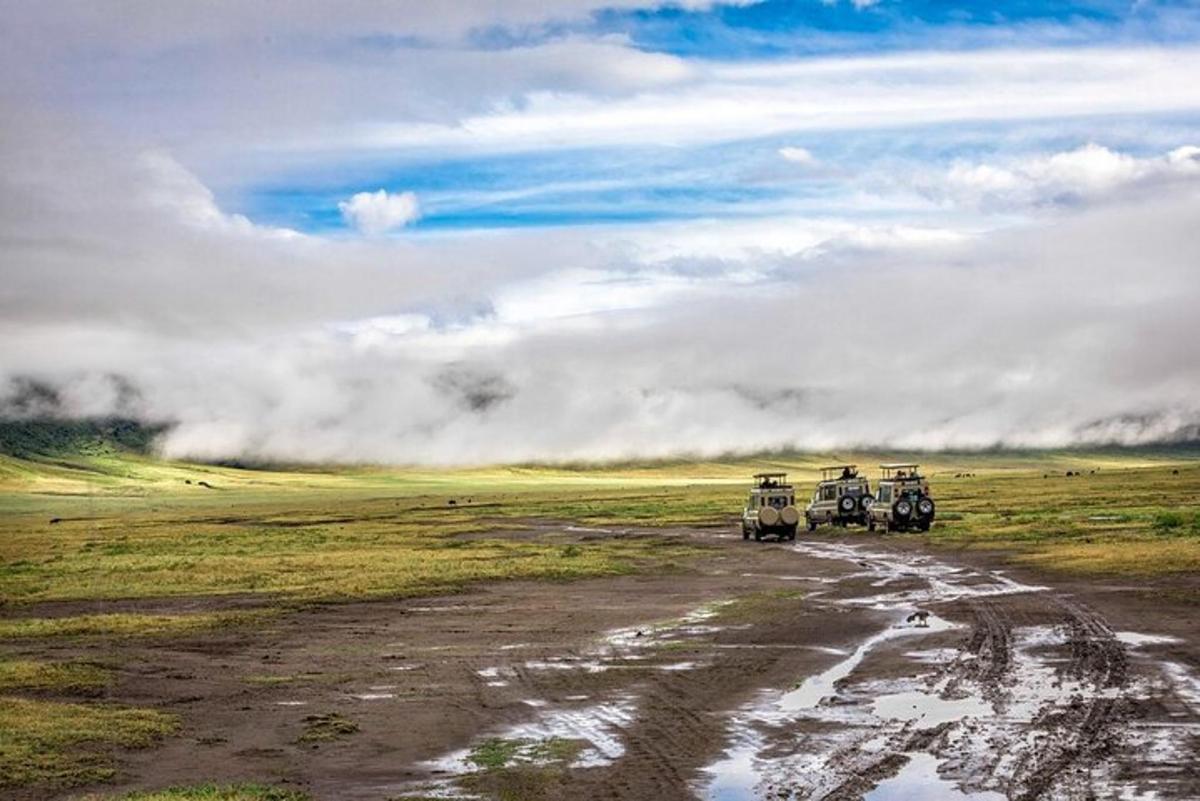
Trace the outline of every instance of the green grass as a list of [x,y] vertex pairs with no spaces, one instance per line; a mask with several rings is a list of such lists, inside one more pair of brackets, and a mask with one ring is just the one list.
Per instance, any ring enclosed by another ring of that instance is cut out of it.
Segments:
[[341,715],[336,713],[319,714],[304,717],[305,730],[297,740],[301,743],[328,742],[343,738],[358,732],[359,728],[357,724]]
[[580,741],[554,737],[542,739],[512,738],[493,738],[485,740],[474,747],[468,756],[468,761],[483,770],[494,770],[518,765],[529,764],[543,765],[550,764],[568,764],[578,756],[582,747]]
[[110,684],[112,677],[111,672],[95,665],[76,663],[50,663],[32,660],[2,660],[0,664],[0,692],[22,690],[73,693],[91,692],[101,689]]
[[249,625],[269,619],[271,611],[242,611],[238,612],[198,613],[182,615],[157,615],[121,613],[57,617],[33,617],[0,619],[0,641],[57,637],[140,637],[175,636]]
[[95,705],[84,705],[0,696],[0,786],[24,786],[33,784],[63,787],[107,780],[115,774],[111,753],[114,748],[138,748],[150,746],[177,729],[178,721],[174,716],[152,710]]
[[[685,568],[706,549],[670,535],[671,526],[717,525],[732,539],[750,473],[765,469],[789,470],[802,499],[819,476],[817,468],[847,455],[785,455],[753,459],[444,470],[366,468],[248,470],[162,461],[115,448],[25,459],[0,454],[0,646],[28,648],[35,640],[190,636],[272,622],[298,602],[393,598],[454,591],[478,582],[508,579],[558,580]],[[1200,573],[1200,451],[1159,450],[924,455],[922,459],[939,505],[939,521],[928,535],[904,535],[941,548],[1000,550],[1019,563],[1074,575],[1179,579],[1162,591],[1183,602],[1200,604],[1200,594],[1186,580]],[[149,745],[176,729],[175,718],[155,711],[4,697],[0,704],[0,782],[10,786],[63,786],[111,778],[116,749]],[[474,752],[479,788],[499,797],[555,798],[562,766],[573,758],[573,744],[489,741]],[[224,595],[253,595],[258,609],[226,612],[39,615],[40,603]],[[109,681],[107,672],[87,665],[13,659],[0,662],[0,691],[87,693]],[[270,788],[204,787],[129,796],[140,800],[299,799]],[[761,593],[716,610],[726,620],[789,608],[802,600],[792,593]],[[318,741],[351,735],[353,721],[321,715],[309,721],[301,740]],[[252,676],[260,684],[326,681],[326,676]],[[610,529],[609,533],[565,532],[554,520]],[[852,456],[874,476],[872,465],[904,454]],[[613,534],[624,525],[655,533]]]
[[802,603],[805,596],[803,592],[796,590],[772,590],[753,593],[739,597],[726,604],[722,605],[715,610],[720,619],[727,622],[738,622],[759,620],[765,618],[785,616],[795,611],[798,604]]
[[1196,574],[1200,567],[1200,465],[1186,464],[1180,467],[1141,467],[1134,469],[1103,469],[1073,477],[1045,472],[938,481],[934,486],[940,510],[952,510],[953,515],[941,514],[928,540],[944,547],[1005,549],[1017,562],[1052,571],[1084,575],[1163,576]]
[[[749,473],[765,468],[790,469],[803,497],[823,462],[839,460],[836,456],[791,456],[768,459],[588,466],[521,467],[442,470],[355,468],[259,471],[169,462],[125,453],[78,458],[73,466],[0,457],[0,603],[11,607],[39,602],[189,595],[255,594],[267,602],[401,597],[453,591],[476,582],[501,579],[565,579],[667,569],[700,552],[695,546],[652,537],[497,536],[490,532],[527,528],[531,520],[559,520],[597,526],[727,525],[740,509]],[[1194,451],[1163,451],[940,455],[924,456],[941,512],[931,541],[948,546],[1015,548],[1035,563],[1072,570],[1179,572],[1196,569],[1200,504],[1200,459]],[[865,466],[892,456],[867,455],[855,459]],[[1133,545],[1125,559],[1117,543]]]
[[310,797],[306,794],[296,791],[254,784],[218,785],[207,784],[193,787],[178,787],[152,791],[131,793],[118,796],[99,796],[91,795],[84,797],[83,801],[308,801]]

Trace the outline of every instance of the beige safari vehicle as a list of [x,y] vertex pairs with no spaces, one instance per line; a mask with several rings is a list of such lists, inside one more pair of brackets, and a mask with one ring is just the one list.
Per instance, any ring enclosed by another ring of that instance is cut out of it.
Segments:
[[917,464],[880,464],[882,475],[874,501],[869,510],[867,521],[868,530],[873,531],[880,527],[887,531],[903,531],[915,529],[922,531],[928,531],[934,519],[936,508],[929,490],[928,482],[919,472]]
[[749,494],[741,521],[743,540],[748,539],[752,536],[760,542],[764,536],[774,535],[781,539],[795,540],[800,517],[794,501],[794,489],[787,481],[787,473],[760,473],[754,475],[755,485]]
[[821,468],[822,478],[805,510],[805,517],[808,530],[812,531],[822,524],[845,526],[851,524],[866,525],[868,516],[868,509],[873,501],[868,480],[859,474],[855,464],[830,466]]

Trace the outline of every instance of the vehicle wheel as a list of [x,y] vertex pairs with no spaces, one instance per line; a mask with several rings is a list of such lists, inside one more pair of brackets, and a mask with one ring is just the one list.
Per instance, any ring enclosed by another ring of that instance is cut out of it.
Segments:
[[858,504],[854,497],[848,495],[843,497],[839,500],[838,507],[839,512],[843,515],[847,515],[854,512]]
[[785,538],[790,541],[794,541],[797,535],[797,531],[796,527],[791,527],[786,533]]
[[749,540],[750,536],[750,532],[748,528],[743,524],[742,530],[742,534],[743,540]]
[[868,532],[875,532],[876,528],[875,522],[873,518],[868,518],[866,524]]
[[810,518],[807,523],[807,529],[809,532],[813,532],[817,530],[818,525],[816,521]]
[[755,541],[760,542],[762,541],[762,537],[763,535],[761,529],[756,529],[754,533],[754,537]]
[[919,523],[919,529],[923,532],[929,532],[931,525],[931,521],[926,520]]

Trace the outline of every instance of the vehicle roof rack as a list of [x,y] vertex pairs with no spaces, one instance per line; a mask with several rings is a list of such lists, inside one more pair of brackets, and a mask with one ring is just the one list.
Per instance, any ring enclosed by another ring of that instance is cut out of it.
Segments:
[[889,463],[879,465],[881,469],[890,469],[913,468],[919,467],[919,464],[915,463]]
[[754,474],[758,489],[791,489],[791,484],[786,481],[786,472],[765,472]]
[[852,469],[857,468],[857,464],[839,464],[818,468],[822,471],[831,471],[844,469],[848,468]]

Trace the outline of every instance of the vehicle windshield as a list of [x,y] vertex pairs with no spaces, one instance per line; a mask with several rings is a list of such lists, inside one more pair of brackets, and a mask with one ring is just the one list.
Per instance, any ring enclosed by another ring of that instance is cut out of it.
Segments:
[[775,496],[767,498],[768,505],[777,508],[783,508],[790,505],[790,498],[783,496]]

